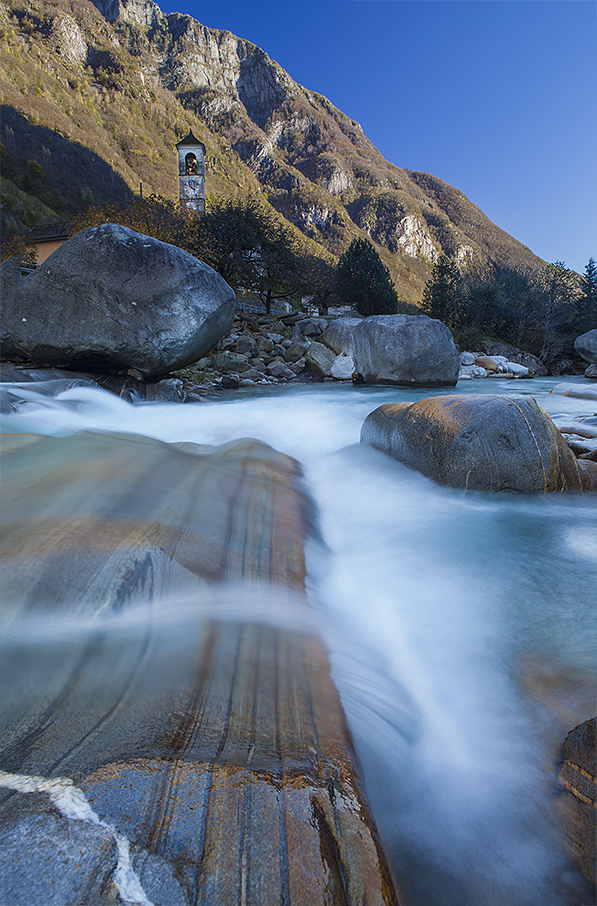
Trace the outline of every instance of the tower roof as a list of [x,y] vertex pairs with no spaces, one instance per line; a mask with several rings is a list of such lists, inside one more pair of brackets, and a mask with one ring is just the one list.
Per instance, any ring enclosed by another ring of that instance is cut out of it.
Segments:
[[187,146],[192,147],[202,147],[205,151],[205,147],[202,142],[197,139],[193,134],[191,130],[186,137],[176,144],[176,147],[179,148]]

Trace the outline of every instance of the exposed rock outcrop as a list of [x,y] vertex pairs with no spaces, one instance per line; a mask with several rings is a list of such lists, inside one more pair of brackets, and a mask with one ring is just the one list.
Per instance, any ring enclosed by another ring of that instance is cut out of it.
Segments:
[[541,493],[572,490],[597,491],[597,471],[594,463],[577,460],[553,422],[532,398],[524,396],[472,395],[436,396],[411,403],[383,405],[370,414],[363,425],[360,439],[437,482],[450,487],[486,491],[506,491],[522,493]]
[[19,263],[13,258],[4,263],[1,270],[3,301],[1,337],[3,357],[15,361],[92,371],[134,368],[143,376],[166,373],[198,360],[231,328],[236,306],[235,294],[225,281],[211,268],[180,249],[117,225],[105,224],[79,232],[65,243],[38,268],[27,276],[21,278]]
[[402,385],[431,386],[444,386],[455,385],[458,378],[459,362],[458,351],[449,329],[442,322],[423,316],[397,315],[372,316],[361,321],[354,329],[353,340],[354,345],[353,356],[356,370],[367,383],[386,383]]
[[563,816],[568,850],[580,866],[587,879],[595,885],[597,881],[597,857],[596,848],[597,826],[597,718],[593,718],[576,727],[568,734],[563,747],[563,758],[559,773],[559,780],[567,791],[560,803]]
[[[307,903],[311,906],[364,902],[382,906],[397,906],[393,885],[360,780],[350,737],[323,643],[308,625],[304,543],[311,533],[310,504],[301,488],[299,464],[258,441],[240,441],[217,448],[165,444],[148,438],[82,433],[61,439],[13,435],[2,451],[3,493],[0,573],[3,588],[0,622],[23,627],[1,668],[11,671],[0,705],[3,732],[0,741],[0,901],[4,904],[82,904],[152,903],[166,906]],[[52,633],[49,645],[28,644],[44,616],[53,627],[64,616],[70,631]],[[235,581],[228,592],[219,580]]]

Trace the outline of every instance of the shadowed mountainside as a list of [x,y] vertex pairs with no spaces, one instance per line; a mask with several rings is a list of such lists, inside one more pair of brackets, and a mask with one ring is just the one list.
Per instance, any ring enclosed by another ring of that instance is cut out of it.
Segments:
[[[301,86],[260,48],[225,31],[209,29],[186,14],[164,14],[152,0],[96,0],[96,7],[85,0],[16,0],[0,9],[3,56],[0,72],[2,101],[24,115],[31,127],[42,125],[96,154],[134,192],[142,181],[145,192],[177,197],[174,145],[190,128],[206,145],[208,197],[233,197],[261,190],[274,208],[303,233],[338,257],[354,237],[371,238],[389,267],[401,298],[418,303],[433,261],[443,253],[468,268],[491,261],[533,271],[543,264],[532,252],[497,227],[458,190],[431,175],[402,169],[387,162],[362,132],[361,126],[319,94]],[[13,165],[27,155],[43,166],[52,159],[52,148],[38,150],[34,142],[17,144],[9,122],[2,121],[2,139]],[[95,201],[109,200],[111,176],[90,191]],[[67,168],[55,187],[67,198],[71,175]]]

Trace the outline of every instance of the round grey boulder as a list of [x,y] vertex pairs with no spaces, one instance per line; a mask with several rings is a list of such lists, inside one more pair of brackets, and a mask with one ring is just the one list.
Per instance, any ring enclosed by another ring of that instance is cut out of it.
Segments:
[[576,350],[583,359],[591,364],[597,364],[597,329],[591,329],[574,340],[574,346]]
[[486,491],[506,491],[522,493],[540,493],[571,490],[597,490],[597,472],[588,464],[577,460],[553,422],[531,397],[467,394],[434,397],[410,403],[387,404],[373,411],[364,422],[360,439],[437,482],[450,487]]
[[354,345],[353,337],[356,326],[361,323],[362,318],[338,318],[330,322],[320,338],[320,342],[326,345],[337,354],[341,354],[352,357]]
[[454,386],[458,380],[459,362],[458,349],[447,326],[441,322],[423,315],[419,316],[396,314],[369,317],[360,322],[354,329],[354,346],[353,355],[356,372],[362,375],[365,382],[417,386]]
[[134,368],[144,376],[159,375],[196,361],[206,354],[232,326],[236,303],[234,291],[212,268],[180,249],[118,225],[104,224],[80,232],[65,243],[31,274],[22,278],[12,258],[2,265],[2,356],[10,360],[32,362],[40,366],[66,367],[89,371],[109,371]]

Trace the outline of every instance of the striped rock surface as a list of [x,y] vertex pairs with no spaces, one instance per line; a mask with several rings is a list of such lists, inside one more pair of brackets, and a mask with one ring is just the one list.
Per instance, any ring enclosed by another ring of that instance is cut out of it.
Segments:
[[3,444],[0,578],[5,592],[2,604],[0,787],[0,903],[68,906],[82,903],[169,906],[196,904],[394,904],[397,899],[358,774],[350,738],[324,646],[310,625],[305,593],[304,541],[311,532],[310,502],[301,488],[298,463],[253,440],[215,448],[165,444],[144,438],[90,433],[64,438],[8,437]]
[[579,864],[584,874],[593,884],[597,884],[597,854],[596,850],[597,822],[597,716],[575,727],[568,735],[563,746],[563,758],[559,773],[559,779],[566,791],[560,805],[564,819],[567,847],[572,856]]
[[561,491],[597,491],[597,471],[591,462],[577,460],[553,422],[531,397],[521,395],[457,394],[423,399],[415,402],[382,405],[369,414],[362,427],[361,441],[369,444],[441,484],[454,488],[487,491],[507,491],[521,493],[543,493]]

